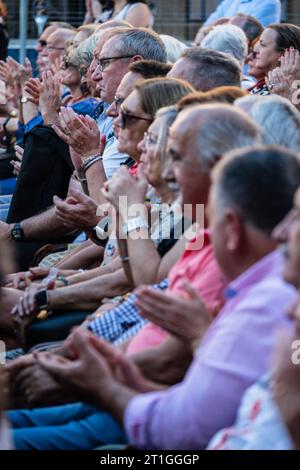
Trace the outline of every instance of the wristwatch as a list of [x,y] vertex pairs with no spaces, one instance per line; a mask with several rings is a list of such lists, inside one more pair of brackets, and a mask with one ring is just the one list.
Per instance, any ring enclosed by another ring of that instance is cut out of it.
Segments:
[[16,242],[20,242],[24,240],[25,238],[24,232],[22,228],[20,223],[16,223],[13,227],[11,231],[11,235],[12,239]]
[[122,226],[123,233],[126,237],[130,232],[135,230],[144,228],[148,230],[149,226],[149,225],[145,218],[141,217],[135,217],[137,218],[130,219]]
[[45,310],[47,310],[47,312],[49,308],[48,301],[48,294],[47,289],[42,289],[35,294],[35,298],[36,306],[38,311]]
[[100,225],[95,226],[92,230],[92,241],[96,244],[100,246],[103,246],[107,243],[108,239],[108,235],[109,223],[107,222],[104,227],[98,226]]
[[22,104],[24,104],[28,102],[29,101],[27,96],[23,96],[20,101],[21,101]]

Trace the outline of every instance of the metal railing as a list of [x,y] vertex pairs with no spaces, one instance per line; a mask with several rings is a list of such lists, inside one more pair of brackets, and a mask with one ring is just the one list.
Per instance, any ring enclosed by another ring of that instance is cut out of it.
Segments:
[[[192,39],[196,31],[205,19],[215,8],[220,0],[153,0],[157,8],[157,14],[155,27],[159,32],[173,35],[182,39]],[[69,22],[75,26],[79,26],[82,23],[85,12],[85,0],[47,0],[49,21],[64,21]],[[15,39],[19,38],[19,0],[10,0],[6,2],[8,7],[8,26],[10,38]],[[295,14],[290,7],[300,0],[282,0],[283,12],[283,20],[287,19],[294,23],[300,23],[300,14]],[[37,29],[33,17],[33,1],[29,0],[28,39],[35,39],[37,36]]]

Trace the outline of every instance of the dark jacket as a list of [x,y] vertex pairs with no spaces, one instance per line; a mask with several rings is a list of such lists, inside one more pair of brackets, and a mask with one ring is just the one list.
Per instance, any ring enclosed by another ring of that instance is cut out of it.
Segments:
[[25,137],[26,144],[20,173],[16,185],[8,216],[7,223],[13,223],[20,222],[45,210],[53,205],[53,196],[56,195],[61,198],[65,198],[67,194],[70,178],[74,169],[70,156],[68,145],[61,140],[49,126],[40,125],[32,129]]

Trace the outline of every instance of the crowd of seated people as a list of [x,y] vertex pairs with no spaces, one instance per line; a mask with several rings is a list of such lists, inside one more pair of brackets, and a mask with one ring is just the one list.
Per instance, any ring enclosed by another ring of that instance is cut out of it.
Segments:
[[6,83],[7,99],[0,112],[6,116],[7,155],[0,162],[1,191],[0,202],[0,344],[5,346],[5,365],[0,367],[0,449],[33,450],[91,450],[106,445],[146,450],[288,450],[300,448],[300,313],[299,302],[300,270],[300,94],[300,27],[292,24],[266,22],[261,12],[232,10],[227,18],[220,18],[226,1],[199,31],[191,48],[172,36],[160,35],[152,29],[154,17],[146,2],[88,2],[85,24],[76,30],[66,23],[52,23],[44,30],[38,42],[37,77],[27,59],[23,66],[11,58],[0,62],[0,79]]

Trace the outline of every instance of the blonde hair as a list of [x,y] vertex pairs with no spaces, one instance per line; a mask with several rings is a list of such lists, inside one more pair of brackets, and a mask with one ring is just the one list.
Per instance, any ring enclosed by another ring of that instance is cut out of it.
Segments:
[[141,106],[146,113],[150,115],[153,119],[160,108],[176,104],[182,97],[194,91],[193,87],[187,82],[183,80],[163,77],[164,78],[155,78],[142,81],[135,86],[135,90],[139,93],[141,100]]

